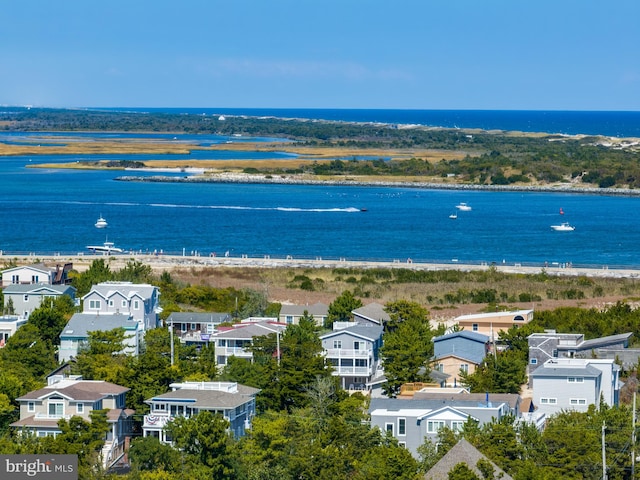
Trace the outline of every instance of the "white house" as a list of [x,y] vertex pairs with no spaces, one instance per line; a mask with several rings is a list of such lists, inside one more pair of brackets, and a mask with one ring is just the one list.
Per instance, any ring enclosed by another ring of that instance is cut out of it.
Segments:
[[56,298],[65,295],[69,296],[74,301],[76,289],[69,285],[33,284],[11,284],[3,288],[4,302],[5,311],[11,305],[14,313],[24,318],[28,318],[33,311],[41,306],[45,298]]
[[189,418],[203,411],[209,411],[221,415],[230,422],[230,430],[237,439],[244,435],[246,429],[250,428],[251,420],[255,415],[255,397],[260,390],[233,382],[187,382],[170,384],[171,391],[151,398],[144,402],[150,405],[150,413],[144,416],[143,429],[143,437],[154,436],[164,443],[169,443],[164,428],[168,422],[178,416]]
[[0,348],[4,347],[8,339],[16,333],[17,329],[24,325],[27,321],[27,319],[23,317],[16,315],[4,315],[0,317]]
[[134,411],[125,408],[125,397],[129,389],[109,382],[83,380],[79,377],[72,378],[56,375],[49,378],[47,387],[30,392],[16,399],[20,405],[20,419],[10,425],[16,429],[29,431],[39,437],[55,436],[61,433],[58,423],[60,419],[68,420],[73,416],[78,416],[86,421],[90,421],[90,413],[95,410],[108,409],[107,418],[110,428],[102,451],[104,466],[108,467],[124,454],[125,438],[132,435],[132,420]]
[[548,416],[561,411],[570,409],[585,412],[591,404],[600,406],[601,400],[609,406],[618,406],[620,385],[619,376],[620,368],[613,359],[555,358],[547,361],[536,369],[531,375],[534,403],[540,412],[544,413]]
[[126,314],[139,323],[142,331],[157,327],[159,322],[158,315],[162,310],[159,304],[160,291],[157,287],[147,284],[135,284],[131,282],[104,282],[93,286],[89,293],[82,297],[83,307],[83,313],[97,315]]
[[226,365],[230,357],[234,356],[252,361],[253,355],[249,348],[253,343],[254,337],[266,336],[270,334],[280,335],[287,326],[273,321],[262,321],[260,322],[244,322],[236,324],[231,327],[222,328],[214,335],[216,360],[217,365],[222,366]]
[[36,264],[13,267],[2,271],[2,287],[19,284],[44,284],[48,285],[61,284],[66,284],[68,279],[67,274],[74,267],[70,262],[61,267],[58,264],[54,270],[41,262]]

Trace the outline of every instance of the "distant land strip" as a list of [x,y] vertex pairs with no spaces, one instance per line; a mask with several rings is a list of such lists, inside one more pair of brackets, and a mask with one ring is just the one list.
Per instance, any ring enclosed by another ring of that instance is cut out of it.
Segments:
[[396,181],[357,180],[347,179],[342,180],[332,179],[316,179],[304,178],[293,175],[275,175],[228,173],[220,174],[184,176],[155,175],[151,176],[119,176],[114,179],[118,181],[172,183],[236,183],[269,184],[316,185],[388,187],[430,189],[494,191],[553,192],[600,195],[635,196],[640,196],[640,189],[583,187],[566,184],[555,184],[531,186],[523,185],[489,185],[450,183],[442,183],[411,181]]

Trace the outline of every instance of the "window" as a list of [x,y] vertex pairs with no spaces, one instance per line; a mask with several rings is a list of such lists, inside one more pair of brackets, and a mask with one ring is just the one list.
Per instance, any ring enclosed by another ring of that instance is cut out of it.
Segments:
[[31,283],[35,284],[39,283],[39,276],[37,275],[33,275],[31,281]]
[[406,448],[406,442],[398,442],[398,446],[404,448]]
[[50,401],[48,404],[48,413],[49,417],[62,417],[64,414],[64,403],[60,401],[61,402],[55,401]]
[[35,410],[35,403],[33,402],[28,402],[28,412],[34,412]]
[[139,310],[139,300],[134,300],[133,305],[134,310]]
[[367,367],[367,359],[355,359],[355,366],[358,367]]
[[452,421],[451,424],[451,430],[454,432],[460,432],[462,431],[464,426],[464,422],[462,421]]
[[108,303],[109,307],[113,307],[114,306],[114,302],[113,299],[109,299]]
[[540,399],[540,403],[542,404],[546,404],[553,405],[557,404],[557,399],[555,398],[544,398],[544,397]]
[[386,432],[390,432],[393,436],[394,427],[393,423],[385,423],[385,428]]
[[445,422],[443,421],[428,421],[427,424],[427,433],[437,433],[440,429],[445,427]]
[[398,435],[406,435],[406,419],[404,418],[399,418],[398,421]]
[[182,323],[181,322],[180,327],[181,332],[186,332],[187,330],[187,325],[186,323]]
[[584,383],[584,378],[582,377],[568,377],[568,383]]
[[360,343],[362,343],[358,341],[354,341],[353,346],[354,346],[354,350],[356,350],[356,351],[360,350]]
[[460,370],[466,374],[469,372],[469,365],[467,364],[461,364],[460,369]]
[[535,365],[537,364],[537,359],[535,358],[531,358],[530,360],[530,364]]
[[12,284],[18,284],[20,283],[20,279],[19,275],[12,275]]
[[89,309],[94,310],[100,310],[101,308],[101,301],[99,300],[90,300],[89,303]]
[[293,324],[293,316],[291,315],[286,315],[285,320],[287,324]]
[[340,349],[342,348],[342,344],[341,340],[334,340],[333,344],[333,348],[336,349]]
[[571,398],[570,400],[570,404],[575,406],[576,405],[585,405],[587,404],[586,399],[578,398]]
[[126,308],[127,306],[127,301],[123,299],[121,302],[121,306],[122,308]]
[[153,411],[161,412],[165,412],[167,409],[167,405],[164,403],[154,403],[153,406]]
[[553,350],[552,351],[552,355],[554,358],[558,358],[558,351],[559,350],[555,349]]
[[518,315],[514,317],[514,321],[524,321],[524,317],[520,315]]
[[195,323],[191,323],[190,326],[190,330],[194,331],[195,329],[196,331],[196,325]]
[[23,298],[24,303],[25,302],[28,302],[29,299],[29,295],[27,294],[25,294]]
[[76,406],[76,413],[81,414],[85,413],[84,412],[84,404],[82,403],[77,403]]
[[479,327],[480,326],[476,323],[473,323],[472,326],[472,330],[474,331],[478,331]]

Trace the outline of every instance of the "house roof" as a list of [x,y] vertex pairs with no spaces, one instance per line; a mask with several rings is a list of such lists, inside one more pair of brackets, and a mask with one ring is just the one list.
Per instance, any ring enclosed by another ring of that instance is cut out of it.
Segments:
[[385,321],[389,321],[390,317],[388,313],[384,310],[384,306],[380,304],[374,302],[354,310],[351,313],[376,323],[381,324]]
[[105,381],[81,380],[71,380],[67,379],[28,393],[16,399],[19,401],[43,399],[52,395],[58,394],[75,401],[95,401],[107,397],[119,395],[131,389]]
[[631,332],[621,334],[608,336],[586,340],[577,346],[580,350],[600,348],[600,347],[608,345],[613,344],[628,342],[633,333]]
[[92,286],[91,291],[83,297],[83,299],[90,295],[97,293],[106,299],[117,293],[119,293],[127,298],[138,296],[142,298],[152,298],[154,293],[158,289],[155,286],[147,284],[136,284],[129,282],[105,282]]
[[476,332],[464,330],[454,332],[436,337],[431,340],[434,342],[440,342],[450,340],[456,338],[462,338],[481,343],[485,344],[490,340],[489,336]]
[[490,396],[490,405],[487,404],[485,400],[479,401],[478,399],[466,394],[460,395],[454,398],[445,396],[439,397],[435,396],[427,398],[423,398],[419,396],[420,392],[415,392],[413,398],[371,398],[369,411],[381,410],[396,411],[401,409],[414,411],[415,410],[431,411],[438,410],[444,407],[461,408],[487,408],[496,409],[501,405],[507,403]]
[[475,365],[480,365],[484,359],[484,355],[474,355],[470,352],[466,352],[456,353],[448,351],[441,354],[433,357],[433,361],[446,359],[447,358],[452,358],[457,359],[471,363]]
[[379,325],[372,325],[370,326],[358,324],[353,324],[355,325],[342,329],[334,330],[319,337],[321,340],[342,334],[345,334],[365,339],[373,342],[379,339],[382,335],[383,331],[383,327]]
[[477,475],[482,477],[482,473],[476,466],[479,460],[483,459],[489,461],[493,467],[497,476],[504,480],[512,480],[512,477],[491,461],[465,439],[461,439],[458,443],[451,448],[425,475],[425,480],[448,480],[450,471],[458,464],[463,463]]
[[587,364],[583,365],[562,365],[546,362],[531,373],[531,377],[560,377],[562,378],[570,376],[577,376],[591,378],[596,378],[601,376],[602,372],[597,368]]
[[312,305],[292,305],[284,304],[281,306],[280,315],[287,315],[302,316],[306,310],[310,315],[319,316],[324,316],[328,315],[328,305],[319,302]]
[[492,393],[454,393],[448,392],[440,393],[436,391],[438,389],[431,389],[428,391],[419,391],[415,392],[411,401],[430,400],[436,400],[444,404],[453,404],[454,406],[460,401],[470,402],[475,405],[482,404],[486,404],[488,396],[490,402],[494,405],[503,403],[507,403],[511,409],[515,409],[522,400],[518,394]]
[[2,270],[2,274],[13,272],[13,271],[26,269],[33,270],[49,274],[53,273],[53,269],[49,268],[43,263],[37,263],[35,264],[18,266]]
[[484,313],[463,315],[455,318],[455,321],[465,320],[482,319],[511,316],[514,317],[518,315],[527,316],[533,312],[532,308],[527,310],[507,311]]
[[4,287],[3,292],[5,294],[19,294],[42,295],[60,295],[67,294],[74,297],[76,289],[69,285],[30,284],[11,284]]
[[60,338],[70,339],[75,338],[84,339],[89,337],[88,333],[92,331],[109,331],[120,327],[126,330],[138,330],[139,326],[138,322],[134,320],[127,314],[111,314],[101,315],[85,313],[75,313],[60,334]]
[[223,409],[234,408],[244,404],[250,400],[253,396],[259,392],[259,389],[238,385],[238,393],[231,393],[226,391],[212,390],[204,390],[182,389],[171,391],[160,395],[156,395],[145,403],[161,400],[169,401],[176,400],[183,402],[190,402],[189,406],[202,409]]
[[241,339],[250,339],[257,336],[264,336],[281,331],[286,327],[281,324],[273,324],[266,322],[260,322],[258,323],[246,323],[237,324],[233,327],[227,330],[222,330],[212,336],[216,338]]
[[202,312],[172,312],[167,319],[167,324],[176,323],[210,323],[217,324],[230,321],[231,317],[230,313]]

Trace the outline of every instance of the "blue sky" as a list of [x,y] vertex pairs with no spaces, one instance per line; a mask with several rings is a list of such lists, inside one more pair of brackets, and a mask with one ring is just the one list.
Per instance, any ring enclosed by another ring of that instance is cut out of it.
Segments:
[[179,2],[163,0],[0,0],[0,104],[54,107],[365,108],[442,109],[640,110],[640,0],[501,0],[382,0],[183,0]]

